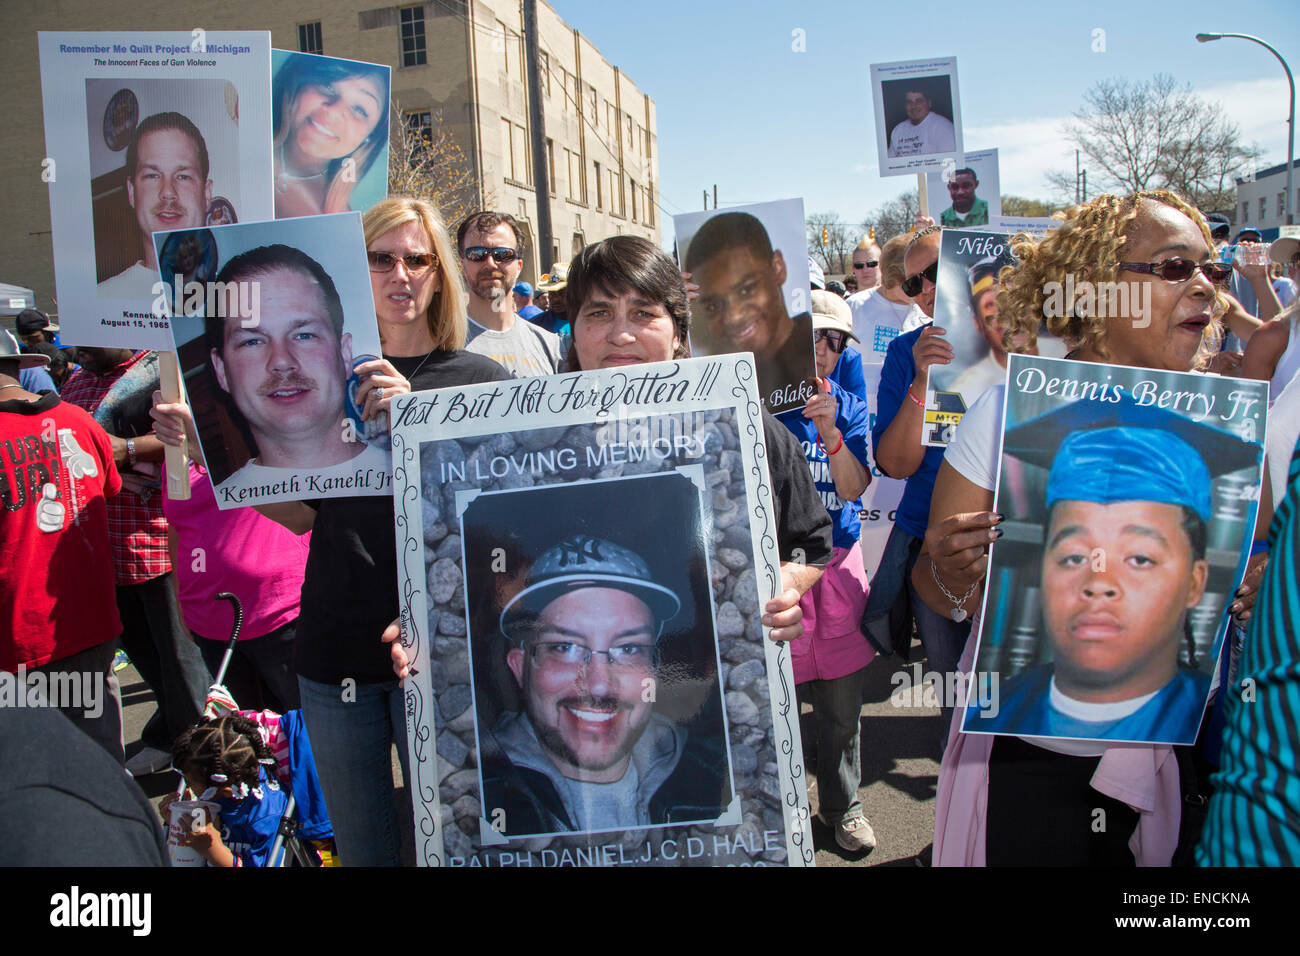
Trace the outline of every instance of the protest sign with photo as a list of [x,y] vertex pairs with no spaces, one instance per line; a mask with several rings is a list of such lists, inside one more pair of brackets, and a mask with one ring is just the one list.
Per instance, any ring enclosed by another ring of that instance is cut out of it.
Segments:
[[965,412],[987,387],[1004,381],[1007,353],[1002,342],[1002,327],[998,324],[996,299],[1000,269],[1015,262],[1007,235],[975,230],[946,230],[942,233],[934,307],[934,324],[946,330],[946,340],[953,348],[954,358],[948,365],[932,365],[928,373],[922,443],[928,446],[946,447]]
[[168,349],[171,343],[166,318],[151,311],[157,278],[152,232],[272,218],[270,107],[270,35],[266,32],[206,32],[200,29],[187,33],[38,33],[47,156],[43,175],[49,183],[55,271],[62,339],[68,345]]
[[963,146],[956,57],[945,57],[870,65],[879,159],[879,175],[884,176],[942,172],[946,160],[956,164],[962,159]]
[[[933,364],[928,372],[922,444],[933,447],[946,447],[964,414],[984,390],[1005,380],[1007,354],[1002,339],[1003,330],[997,322],[997,297],[1001,269],[1016,262],[1009,234],[973,230],[945,230],[942,236],[934,308],[935,324],[947,331],[946,340],[953,346],[954,358],[948,365]],[[1062,358],[1068,352],[1064,342],[1048,332],[1045,322],[1038,331],[1033,354]]]
[[674,215],[674,227],[680,267],[701,290],[691,303],[692,323],[689,342],[693,356],[752,352],[756,358],[759,396],[772,414],[803,406],[815,390],[816,370],[813,343],[808,263],[803,201],[796,199]]
[[928,213],[938,225],[948,228],[987,228],[991,218],[1001,216],[1000,188],[997,149],[967,152],[958,161],[948,161],[940,171],[927,173]]
[[401,617],[413,670],[405,682],[417,859],[424,865],[812,865],[813,859],[789,647],[766,639],[760,609],[781,587],[761,410],[749,356],[720,356],[416,393],[394,401],[393,448]]
[[388,175],[391,70],[390,66],[278,49],[272,51],[272,121],[276,219],[351,211],[364,212],[387,195]]
[[392,493],[387,417],[364,420],[356,396],[361,381],[354,368],[381,355],[360,213],[341,214],[155,233],[157,261],[166,290],[152,306],[159,314],[170,314],[177,354],[218,505],[224,509],[283,501]]
[[990,549],[975,673],[962,728],[967,732],[1188,745],[1195,740],[1221,650],[1230,606],[1249,557],[1261,482],[1268,393],[1267,382],[1015,355],[1010,356],[995,511],[1004,515],[1003,536]]

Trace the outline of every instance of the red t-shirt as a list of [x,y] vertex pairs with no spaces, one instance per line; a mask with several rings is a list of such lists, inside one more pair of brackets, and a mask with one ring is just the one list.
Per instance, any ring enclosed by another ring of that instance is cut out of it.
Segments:
[[46,393],[38,402],[0,401],[0,582],[0,670],[15,672],[20,665],[31,667],[62,659],[116,638],[121,629],[116,600],[105,500],[122,488],[107,433],[82,409],[60,401],[55,393]]

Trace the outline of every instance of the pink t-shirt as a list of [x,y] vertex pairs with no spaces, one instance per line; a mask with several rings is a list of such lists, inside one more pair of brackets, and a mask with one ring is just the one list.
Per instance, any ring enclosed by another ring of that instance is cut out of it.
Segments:
[[301,591],[311,534],[298,535],[249,507],[223,511],[218,508],[206,469],[190,464],[191,497],[187,502],[164,498],[164,513],[177,538],[177,553],[174,567],[182,613],[187,627],[199,637],[227,641],[234,623],[230,602],[215,600],[215,594],[228,591],[240,597],[244,616],[240,640],[261,637],[298,618]]

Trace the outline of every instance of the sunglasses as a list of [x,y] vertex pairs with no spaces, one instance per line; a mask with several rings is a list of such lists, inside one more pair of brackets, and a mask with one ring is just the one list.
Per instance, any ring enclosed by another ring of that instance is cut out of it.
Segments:
[[368,251],[367,256],[369,263],[370,271],[374,273],[387,273],[392,271],[399,261],[403,262],[407,272],[413,275],[425,272],[437,262],[437,256],[432,253],[414,253],[403,256],[398,256],[385,252]]
[[814,342],[825,341],[830,350],[837,353],[841,353],[847,345],[848,338],[847,334],[842,331],[827,329],[816,329],[814,332]]
[[1199,263],[1179,256],[1156,263],[1121,262],[1119,266],[1123,270],[1156,275],[1167,281],[1174,282],[1183,282],[1188,280],[1199,270],[1208,280],[1217,285],[1226,285],[1233,273],[1232,265],[1215,262]]
[[910,298],[914,298],[920,294],[923,288],[922,279],[926,280],[933,284],[937,284],[937,274],[938,264],[937,260],[916,275],[906,278],[901,284],[902,291]]
[[853,262],[853,268],[857,269],[866,268],[874,268],[878,266],[878,260],[868,260],[864,262]]
[[482,246],[474,246],[466,249],[461,253],[462,257],[471,262],[478,263],[483,261],[490,255],[496,264],[503,264],[508,263],[519,257],[516,250],[505,247],[490,248]]

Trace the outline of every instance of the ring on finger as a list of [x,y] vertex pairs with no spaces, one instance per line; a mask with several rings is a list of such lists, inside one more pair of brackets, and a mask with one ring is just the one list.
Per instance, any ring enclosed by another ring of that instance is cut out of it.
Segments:
[[384,395],[384,387],[376,387],[375,392],[376,400],[382,400]]

